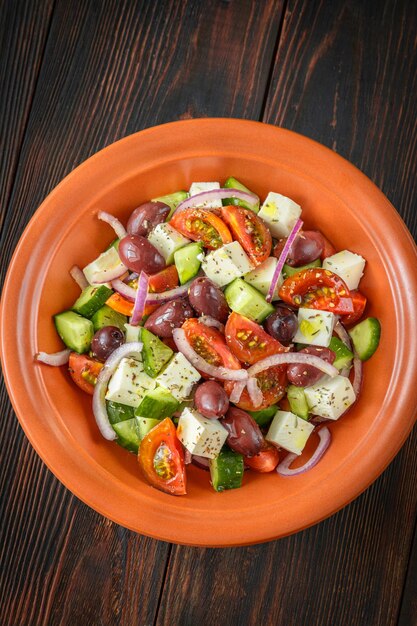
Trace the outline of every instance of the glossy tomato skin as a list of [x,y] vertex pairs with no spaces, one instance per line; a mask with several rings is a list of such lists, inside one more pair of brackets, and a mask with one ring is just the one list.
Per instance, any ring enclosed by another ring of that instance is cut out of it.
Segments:
[[367,298],[359,291],[355,290],[350,292],[350,295],[352,299],[354,311],[353,312],[343,317],[343,324],[350,326],[358,322],[364,313],[367,302]]
[[194,208],[190,208],[177,213],[171,218],[170,223],[173,227],[186,237],[195,241],[201,241],[206,248],[211,249],[216,249],[225,244],[232,242],[232,237],[230,232],[223,220],[212,212],[202,209]]
[[227,344],[232,352],[240,361],[250,365],[255,363],[262,359],[272,355],[287,351],[287,349],[278,341],[269,335],[261,326],[238,313],[232,312],[228,319],[225,328],[225,335]]
[[138,462],[143,474],[147,480],[153,487],[172,495],[186,495],[186,478],[183,447],[177,436],[176,430],[172,421],[167,417],[151,430],[143,439],[140,445],[138,457]]
[[270,255],[272,247],[272,238],[269,230],[261,219],[252,211],[239,206],[229,205],[221,209],[221,214],[223,219],[229,227],[234,237],[241,245],[253,263],[256,265],[263,263]]
[[321,310],[329,311],[335,314],[347,314],[353,312],[353,305],[349,289],[343,280],[338,276],[328,270],[320,268],[310,268],[301,271],[286,279],[281,286],[279,290],[279,296],[285,302],[293,306],[310,308]]
[[94,387],[97,381],[97,377],[104,364],[84,354],[79,354],[75,352],[71,352],[69,359],[69,365],[68,369],[72,379],[78,387],[88,394],[93,395],[94,391]]
[[[182,327],[185,332],[188,341],[194,350],[209,363],[217,367],[222,366],[232,369],[240,369],[241,365],[238,359],[232,353],[227,345],[223,335],[216,329],[205,325],[194,318],[185,321]],[[202,377],[208,377],[206,374],[202,373]]]
[[[252,402],[248,393],[247,389],[244,390],[239,401],[233,404],[245,411],[258,411],[266,408],[276,403],[282,399],[285,394],[287,381],[286,370],[286,366],[272,366],[264,371],[256,375],[258,385],[262,392],[264,399],[261,405],[255,407]],[[226,381],[224,385],[226,391],[230,397],[234,386],[234,382]]]
[[276,447],[266,441],[258,454],[251,457],[244,457],[244,463],[251,469],[260,473],[268,473],[273,471],[277,466],[280,459],[279,452]]
[[179,279],[177,269],[175,265],[172,265],[167,267],[161,271],[149,277],[149,291],[156,293],[161,293],[173,289],[179,285]]

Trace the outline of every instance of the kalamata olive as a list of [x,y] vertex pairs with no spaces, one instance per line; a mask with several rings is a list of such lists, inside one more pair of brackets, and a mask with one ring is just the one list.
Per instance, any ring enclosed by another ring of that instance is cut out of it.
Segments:
[[226,441],[230,448],[236,452],[244,455],[250,457],[259,453],[264,443],[264,438],[258,425],[252,417],[247,413],[239,408],[230,407],[225,417],[221,419],[221,424],[225,427],[229,434]]
[[143,236],[147,236],[153,228],[154,228],[159,224],[165,222],[170,212],[170,207],[164,203],[159,201],[154,202],[148,202],[141,205],[132,212],[127,223],[127,232],[130,234],[134,234]]
[[[319,381],[324,375],[320,370],[312,366],[303,364],[292,364],[287,367],[287,375],[289,382],[296,386],[303,387],[312,385]],[[308,346],[299,351],[302,353],[317,356],[331,364],[335,361],[335,353],[326,347],[314,346]]]
[[158,272],[165,268],[165,260],[155,247],[145,238],[139,235],[129,234],[120,240],[118,252],[121,260],[131,271],[139,273],[143,271],[150,275]]
[[289,308],[284,306],[278,305],[273,313],[266,318],[264,325],[265,329],[271,336],[279,341],[286,346],[289,342],[290,343],[296,332],[298,327],[298,320],[296,314]]
[[176,299],[162,305],[152,313],[151,313],[145,323],[145,328],[156,335],[163,338],[172,337],[173,330],[182,326],[186,319],[194,317],[194,312],[189,302],[185,299]]
[[106,326],[96,331],[92,340],[91,349],[93,356],[99,360],[104,361],[109,357],[112,352],[124,343],[124,334],[120,329],[114,326]]
[[[322,255],[323,249],[323,236],[318,231],[302,231],[296,238],[291,247],[286,260],[286,264],[293,267],[299,267],[308,264],[317,259]],[[278,258],[281,253],[286,240],[287,239],[282,239],[275,246],[273,254]]]
[[207,418],[215,419],[227,413],[229,406],[229,399],[223,387],[215,381],[210,380],[203,383],[197,387],[194,398],[195,405],[198,411]]
[[225,322],[228,318],[229,310],[225,296],[219,287],[206,277],[197,277],[192,283],[189,290],[189,299],[192,306],[198,314],[211,316],[221,322]]

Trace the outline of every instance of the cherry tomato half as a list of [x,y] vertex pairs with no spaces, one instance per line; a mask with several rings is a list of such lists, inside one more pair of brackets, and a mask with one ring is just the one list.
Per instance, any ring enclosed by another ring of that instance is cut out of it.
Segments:
[[269,335],[260,325],[237,313],[232,312],[228,319],[225,329],[225,335],[227,344],[231,351],[240,361],[251,365],[262,359],[272,355],[287,351],[285,347],[280,342]]
[[252,457],[245,457],[244,460],[245,464],[251,469],[260,473],[267,473],[273,471],[277,466],[279,462],[279,452],[275,446],[267,442],[265,442],[260,452]]
[[343,317],[343,323],[347,325],[351,325],[357,322],[362,316],[366,307],[367,299],[360,291],[355,290],[350,292],[353,304],[353,312]]
[[279,296],[285,302],[294,306],[301,307],[299,306],[321,310],[329,311],[337,314],[345,314],[352,313],[354,309],[349,290],[344,281],[338,276],[330,271],[319,268],[310,268],[301,271],[286,279],[279,290]]
[[265,261],[270,255],[272,247],[272,238],[269,230],[261,219],[252,211],[238,206],[237,206],[229,205],[221,209],[221,214],[223,219],[229,227],[235,239],[239,242],[254,264],[258,265]]
[[230,231],[220,217],[209,211],[203,209],[189,208],[175,214],[170,221],[170,224],[177,230],[186,237],[195,241],[201,241],[206,248],[211,249],[216,249],[225,244],[232,242],[232,237]]
[[[262,392],[264,400],[260,406],[255,407],[251,400],[247,389],[244,390],[239,401],[233,404],[246,411],[258,411],[266,408],[276,403],[284,397],[285,393],[285,388],[287,383],[286,366],[273,366],[256,375],[258,385]],[[234,382],[226,381],[224,387],[229,397],[234,387]]]
[[171,419],[166,418],[153,428],[149,432],[142,440],[140,445],[138,459],[139,465],[145,477],[152,486],[167,493],[174,495],[186,495],[186,478],[183,447],[178,438],[175,427]]
[[178,273],[177,269],[175,265],[171,265],[159,272],[149,277],[149,292],[160,293],[173,289],[179,285],[179,280]]
[[85,392],[91,395],[94,393],[94,387],[97,381],[98,375],[104,364],[84,354],[79,354],[75,352],[71,352],[69,359],[69,365],[68,369],[71,377],[77,386]]
[[[190,318],[183,323],[182,327],[185,332],[188,341],[194,350],[209,363],[217,367],[222,366],[232,369],[240,369],[241,365],[238,359],[232,353],[226,343],[224,337],[219,331],[200,322],[194,318]],[[203,378],[209,376],[202,374]]]

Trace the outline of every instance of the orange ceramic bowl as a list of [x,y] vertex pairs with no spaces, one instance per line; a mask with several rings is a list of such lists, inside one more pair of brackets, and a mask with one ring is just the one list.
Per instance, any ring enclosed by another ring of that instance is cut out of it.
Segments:
[[[79,166],[47,197],[27,227],[16,250],[5,283],[1,316],[1,348],[5,379],[12,403],[25,433],[47,466],[74,494],[98,512],[128,528],[162,540],[204,546],[233,546],[266,541],[299,531],[331,515],[361,493],[380,474],[396,454],[412,428],[416,413],[415,392],[417,381],[417,335],[414,329],[417,306],[417,253],[413,240],[390,202],[360,171],[325,147],[297,134],[261,123],[227,119],[203,119],[172,123],[145,130],[111,145]],[[368,314],[380,318],[383,334],[378,352],[364,366],[364,386],[359,402],[343,419],[330,425],[333,441],[326,455],[311,472],[290,478],[246,472],[242,489],[216,494],[209,485],[209,474],[197,468],[189,467],[188,496],[176,498],[154,490],[140,477],[135,456],[100,437],[91,410],[91,399],[73,385],[65,369],[35,364],[32,356],[39,350],[54,351],[62,348],[50,316],[70,306],[80,292],[67,272],[73,264],[84,266],[103,250],[112,238],[112,229],[95,218],[99,208],[111,212],[125,222],[132,209],[150,198],[184,188],[199,180],[224,180],[231,174],[242,180],[262,198],[272,189],[295,199],[303,207],[303,218],[308,227],[321,229],[339,249],[349,248],[363,255],[368,262],[361,288],[369,299]]]

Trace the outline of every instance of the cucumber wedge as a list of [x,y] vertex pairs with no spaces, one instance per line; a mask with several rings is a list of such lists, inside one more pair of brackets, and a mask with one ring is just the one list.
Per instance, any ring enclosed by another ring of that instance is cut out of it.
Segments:
[[309,416],[309,410],[306,397],[305,398],[304,388],[290,385],[287,390],[287,398],[290,405],[291,411],[293,413],[304,420],[308,420]]
[[243,456],[231,450],[223,449],[215,459],[210,459],[209,464],[212,484],[214,489],[218,492],[230,489],[240,488],[242,486],[242,482],[244,471],[244,467]]
[[[259,202],[255,205],[251,205],[244,201],[236,198],[230,197],[232,198],[227,198],[222,201],[223,206],[229,205],[233,205],[240,206],[258,213],[260,207]],[[237,189],[241,191],[252,193],[245,185],[233,177],[230,177],[225,181],[224,186],[226,188]]]
[[381,326],[378,319],[370,317],[361,322],[348,331],[353,343],[355,349],[361,361],[366,361],[374,354],[379,344],[381,332]]
[[237,278],[226,287],[225,294],[226,299],[230,308],[234,311],[258,323],[260,323],[270,314],[275,310],[271,304],[267,303],[265,297],[256,289],[240,278]]

